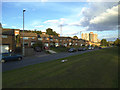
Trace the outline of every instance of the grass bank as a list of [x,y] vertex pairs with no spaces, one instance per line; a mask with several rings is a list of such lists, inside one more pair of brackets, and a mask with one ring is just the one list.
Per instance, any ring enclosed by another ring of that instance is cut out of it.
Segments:
[[3,72],[3,88],[117,88],[118,86],[118,49],[116,48],[105,48],[107,49],[103,49],[91,52],[85,53],[80,55],[72,56],[63,59],[68,59],[68,61],[64,63],[60,62],[61,60],[61,59],[53,61],[41,63],[40,64],[32,65],[10,71]]

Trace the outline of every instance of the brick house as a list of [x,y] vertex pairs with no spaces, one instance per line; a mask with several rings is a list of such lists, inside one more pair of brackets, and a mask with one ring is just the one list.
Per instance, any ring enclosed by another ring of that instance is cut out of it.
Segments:
[[11,30],[7,29],[9,30],[5,29],[5,31],[3,28],[2,33],[2,52],[5,53],[3,52],[8,52],[12,50],[13,52],[15,49],[16,45],[15,41],[15,37],[14,30]]
[[3,40],[3,44],[4,46],[2,47],[6,47],[7,45],[7,50],[9,47],[9,50],[14,50],[16,46],[17,47],[22,47],[23,41],[24,38],[24,42],[25,48],[31,47],[36,41],[42,41],[42,42],[44,45],[45,46],[49,47],[55,45],[56,47],[61,45],[66,47],[70,47],[71,45],[73,46],[77,46],[88,45],[89,43],[89,41],[81,39],[74,39],[70,37],[60,37],[60,35],[56,36],[46,34],[46,32],[42,32],[42,34],[39,34],[31,32],[24,31],[24,34],[22,30],[18,29],[3,29],[3,34],[2,32],[3,36],[2,34]]
[[24,44],[25,48],[30,47],[37,41],[37,34],[36,33],[28,32],[24,32],[23,34],[23,31],[20,31],[20,37],[21,47],[23,43],[23,38],[24,40]]

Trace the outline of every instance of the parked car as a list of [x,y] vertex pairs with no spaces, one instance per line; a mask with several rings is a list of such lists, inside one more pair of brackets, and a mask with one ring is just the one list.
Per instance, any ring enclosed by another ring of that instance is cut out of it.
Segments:
[[37,52],[41,52],[42,51],[40,47],[36,47],[33,49]]
[[85,48],[84,46],[83,51],[87,50],[86,46]]
[[91,50],[92,49],[90,45],[88,48],[88,50]]
[[91,47],[91,49],[94,49],[94,47]]
[[74,48],[71,48],[67,51],[70,52],[75,52],[78,51]]
[[2,53],[2,57],[1,62],[4,63],[7,61],[16,60],[20,60],[18,61],[22,60],[22,55],[20,55],[12,53]]
[[88,50],[84,47],[82,48],[78,48],[78,51],[83,51]]
[[82,51],[84,49],[82,48],[78,48],[78,51]]
[[99,47],[99,49],[102,49],[102,47]]

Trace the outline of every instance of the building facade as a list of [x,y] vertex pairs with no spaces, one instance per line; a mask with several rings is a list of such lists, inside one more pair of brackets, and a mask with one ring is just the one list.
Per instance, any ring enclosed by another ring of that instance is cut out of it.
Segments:
[[15,39],[15,37],[14,30],[11,30],[7,29],[9,30],[5,29],[6,30],[2,29],[2,53],[8,52],[14,50],[16,46]]
[[[89,39],[93,36],[88,37],[89,34],[85,34],[85,38],[84,35],[84,33],[82,37],[84,37],[84,39],[75,39],[71,37],[63,37],[63,36],[61,37],[60,35],[56,36],[46,34],[46,32],[42,32],[42,34],[38,34],[33,32],[26,32],[28,31],[23,32],[23,30],[17,29],[3,29],[2,32],[3,30],[2,35],[2,39],[3,43],[2,41],[3,50],[5,51],[6,48],[7,51],[14,50],[15,50],[16,47],[22,47],[23,45],[23,41],[24,39],[24,44],[25,48],[29,48],[33,46],[33,43],[34,45],[37,41],[41,41],[42,42],[44,46],[48,47],[53,46],[57,47],[60,46],[70,47],[71,46],[85,46],[89,45],[89,40],[87,39]],[[97,38],[97,36],[95,36],[95,41]],[[86,39],[88,40],[85,40]]]
[[99,42],[98,39],[98,34],[95,34],[92,32],[88,33],[83,33],[81,34],[82,38],[82,39],[87,40],[91,42],[95,42],[95,43]]

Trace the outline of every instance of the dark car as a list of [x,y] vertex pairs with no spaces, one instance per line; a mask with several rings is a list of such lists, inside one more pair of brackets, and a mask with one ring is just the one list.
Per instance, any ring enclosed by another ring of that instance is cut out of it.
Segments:
[[99,47],[99,49],[102,49],[102,47]]
[[22,60],[22,55],[18,55],[13,53],[2,53],[2,57],[1,62],[4,63],[7,61],[16,60],[20,60],[18,61]]
[[71,48],[67,51],[70,52],[75,52],[78,51],[74,48]]
[[78,51],[82,51],[84,49],[82,48],[78,48]]
[[37,52],[41,52],[42,51],[40,47],[36,47],[33,49]]
[[83,50],[84,51],[88,49],[84,47]]
[[82,48],[78,48],[78,51],[83,51],[88,50],[84,47]]

